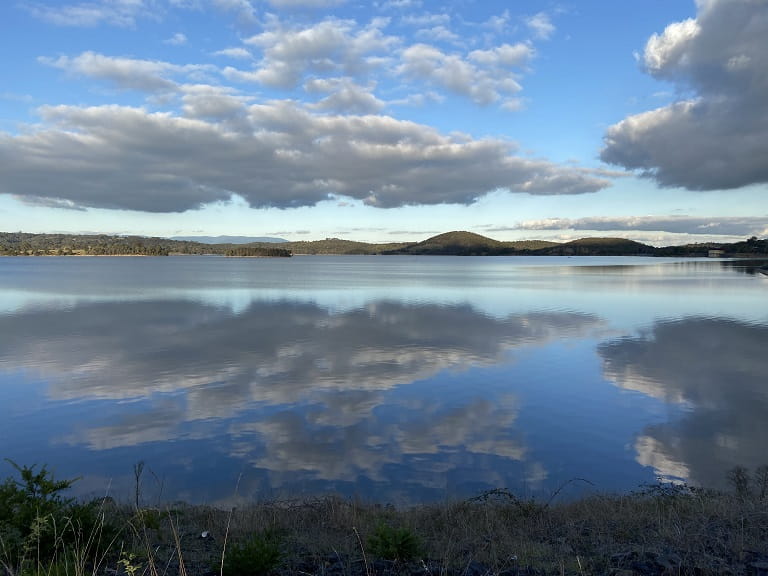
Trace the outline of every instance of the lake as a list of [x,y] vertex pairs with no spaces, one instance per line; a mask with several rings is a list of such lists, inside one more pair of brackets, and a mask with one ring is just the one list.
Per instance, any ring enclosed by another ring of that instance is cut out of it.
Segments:
[[[0,456],[22,464],[47,464],[59,478],[82,476],[75,489],[81,497],[108,494],[128,502],[135,488],[134,465],[146,462],[140,486],[143,502],[177,500],[222,505],[241,499],[306,498],[330,493],[399,505],[469,497],[497,487],[525,497],[547,498],[565,484],[564,497],[587,490],[628,491],[660,479],[721,487],[731,467],[768,465],[768,280],[747,261],[618,257],[506,257],[300,256],[284,260],[183,256],[162,258],[0,258]],[[1,478],[14,472],[7,462],[0,463]]]

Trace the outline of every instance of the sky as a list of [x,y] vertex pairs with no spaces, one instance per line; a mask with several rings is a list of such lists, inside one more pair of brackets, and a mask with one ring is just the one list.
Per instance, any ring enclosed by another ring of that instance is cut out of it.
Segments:
[[419,241],[446,231],[466,230],[501,240],[538,239],[561,241],[589,236],[618,236],[658,245],[768,237],[768,0],[516,0],[374,0],[3,0],[0,4],[0,231],[130,234],[153,236],[235,235],[274,236],[296,241],[333,237],[372,242]]

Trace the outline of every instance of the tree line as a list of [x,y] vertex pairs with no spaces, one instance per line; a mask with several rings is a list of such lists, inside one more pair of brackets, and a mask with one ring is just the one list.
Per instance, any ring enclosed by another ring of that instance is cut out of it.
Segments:
[[0,233],[0,255],[7,256],[164,256],[172,254],[204,254],[256,256],[274,257],[291,255],[289,250],[273,246],[247,245],[245,249],[248,253],[236,254],[244,246],[231,244],[206,244],[189,241],[182,241],[156,237],[96,235],[52,234],[17,233]]

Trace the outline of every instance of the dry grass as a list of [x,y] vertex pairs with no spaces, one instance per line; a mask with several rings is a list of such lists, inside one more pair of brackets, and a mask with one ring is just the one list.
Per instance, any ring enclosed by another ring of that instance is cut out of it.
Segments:
[[[406,575],[443,576],[522,576],[559,574],[619,576],[665,574],[768,576],[768,468],[759,468],[753,476],[745,469],[735,469],[731,476],[734,491],[729,493],[662,484],[627,495],[595,494],[571,501],[561,501],[558,491],[547,502],[522,499],[503,489],[491,491],[472,499],[400,508],[333,496],[308,500],[286,500],[252,503],[228,510],[179,503],[153,508],[141,506],[141,465],[137,465],[135,502],[119,506],[108,498],[93,504],[74,505],[56,495],[73,481],[55,481],[45,468],[17,467],[27,484],[3,483],[4,517],[0,517],[0,576],[256,576],[260,574],[344,576]],[[32,529],[23,535],[10,518],[20,514],[29,516]],[[35,495],[41,486],[55,494],[47,499]]]
[[[284,553],[280,574],[370,574],[382,572],[410,574],[621,574],[739,574],[756,573],[756,562],[768,562],[768,503],[763,497],[660,487],[640,493],[628,495],[595,495],[573,502],[549,504],[521,500],[508,495],[399,509],[335,497],[306,501],[263,502],[226,512],[206,507],[180,506],[161,512],[155,524],[133,531],[134,539],[123,547],[152,555],[159,574],[178,573],[180,568],[191,576],[219,571],[225,541],[238,542],[266,529],[280,534]],[[372,536],[381,525],[413,534],[419,543],[418,554],[406,562],[382,564],[371,549]],[[135,524],[128,511],[117,509],[114,513]],[[210,532],[211,538],[200,538],[202,532]]]

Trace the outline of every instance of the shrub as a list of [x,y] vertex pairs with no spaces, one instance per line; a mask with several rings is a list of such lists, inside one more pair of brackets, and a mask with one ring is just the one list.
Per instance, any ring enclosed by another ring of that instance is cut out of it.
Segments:
[[382,523],[377,526],[369,541],[369,549],[376,556],[383,559],[401,561],[408,561],[417,557],[419,553],[420,545],[418,538],[409,528],[396,528]]
[[278,533],[273,530],[265,530],[251,536],[249,540],[242,543],[234,543],[226,552],[223,564],[223,576],[257,576],[267,574],[278,566],[282,559],[282,540]]
[[43,465],[38,471],[35,466],[21,466],[9,460],[18,473],[19,479],[10,477],[0,484],[0,564],[10,573],[23,571],[32,560],[38,563],[47,563],[53,570],[63,562],[69,562],[68,553],[75,553],[78,559],[84,560],[86,556],[93,556],[109,545],[108,539],[116,533],[105,521],[98,502],[81,504],[63,496],[62,492],[70,488],[78,479],[59,480]]

